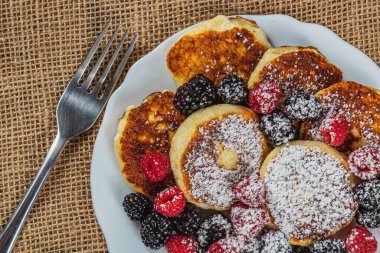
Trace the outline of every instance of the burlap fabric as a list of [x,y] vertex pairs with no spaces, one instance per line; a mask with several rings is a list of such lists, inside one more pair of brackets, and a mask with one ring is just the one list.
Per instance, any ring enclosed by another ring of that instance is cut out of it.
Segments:
[[[141,35],[133,57],[133,62],[151,50],[167,37],[193,23],[221,14],[263,14],[280,13],[290,15],[302,21],[319,23],[328,27],[349,42],[361,49],[380,64],[380,0],[349,1],[339,0],[311,0],[297,1],[255,0],[216,1],[180,0],[150,1],[145,0],[103,1],[90,0],[82,1],[47,0],[43,1],[17,0],[2,0],[0,4],[0,141],[0,225],[4,224],[22,196],[43,160],[56,132],[55,109],[58,100],[66,84],[106,20],[110,17],[117,23],[125,24]],[[67,146],[32,212],[14,252],[99,252],[106,251],[106,245],[93,212],[90,191],[90,163],[93,145],[100,122],[93,129],[76,139]]]

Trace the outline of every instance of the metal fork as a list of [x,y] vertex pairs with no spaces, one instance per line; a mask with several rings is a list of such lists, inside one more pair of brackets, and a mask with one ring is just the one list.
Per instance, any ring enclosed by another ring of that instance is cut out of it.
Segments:
[[56,112],[56,116],[58,129],[57,135],[41,167],[23,198],[0,234],[0,253],[10,253],[13,248],[33,205],[37,199],[46,180],[56,162],[58,157],[65,146],[71,139],[91,128],[98,118],[110,96],[131,54],[137,39],[139,35],[135,34],[127,50],[109,84],[105,89],[104,94],[99,98],[100,91],[111,68],[128,35],[128,29],[124,34],[116,49],[93,89],[89,91],[90,84],[91,84],[115,38],[118,35],[119,25],[115,30],[103,50],[97,61],[82,85],[79,85],[79,81],[97,50],[111,24],[111,20],[109,20],[73,76],[59,101]]

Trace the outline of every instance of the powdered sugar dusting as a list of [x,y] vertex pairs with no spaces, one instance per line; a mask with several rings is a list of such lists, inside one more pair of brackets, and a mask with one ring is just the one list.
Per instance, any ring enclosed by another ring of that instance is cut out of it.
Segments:
[[[262,160],[263,153],[263,149],[261,141],[261,135],[257,123],[253,120],[246,121],[243,116],[233,114],[224,117],[222,120],[216,119],[200,127],[198,135],[194,140],[184,157],[184,171],[189,176],[190,194],[201,203],[205,203],[223,208],[227,208],[231,205],[233,198],[232,185],[243,177],[252,174],[253,172],[257,173]],[[238,160],[236,170],[227,170],[218,165],[218,157],[221,152],[219,146],[222,146],[234,150],[238,155]]]
[[262,237],[262,241],[263,245],[261,252],[270,253],[291,253],[292,251],[292,247],[288,242],[288,241],[283,233],[279,231],[270,231]]
[[[370,142],[380,143],[380,131],[378,122],[380,122],[380,112],[379,95],[364,86],[350,82],[344,84],[348,87],[342,86],[331,87],[328,93],[318,97],[319,102],[322,104],[326,117],[333,115],[341,114],[346,116],[351,128],[354,126],[359,132],[361,137]],[[308,133],[311,138],[317,140],[321,139],[319,133],[318,128],[321,122],[319,121],[312,123]]]
[[293,237],[300,239],[308,237],[317,240],[323,239],[329,232],[339,230],[342,226],[350,221],[354,215],[357,208],[357,204],[354,199],[353,192],[349,180],[349,174],[338,160],[316,147],[307,147],[299,145],[288,145],[282,149],[280,153],[268,164],[267,170],[264,181],[268,188],[268,206],[275,221],[279,228],[288,238]]
[[261,82],[266,81],[273,82],[281,87],[285,96],[289,96],[300,89],[309,94],[312,94],[341,80],[341,71],[334,66],[328,63],[324,57],[317,53],[306,50],[303,50],[284,54],[272,61],[266,64],[260,74]]

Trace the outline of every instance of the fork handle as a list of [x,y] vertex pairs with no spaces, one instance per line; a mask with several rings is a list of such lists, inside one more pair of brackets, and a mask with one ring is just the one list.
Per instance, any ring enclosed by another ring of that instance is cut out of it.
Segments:
[[0,233],[0,253],[11,253],[13,248],[20,233],[30,212],[40,193],[52,169],[55,164],[58,157],[65,146],[69,140],[64,138],[58,133],[41,167],[30,186],[9,220]]

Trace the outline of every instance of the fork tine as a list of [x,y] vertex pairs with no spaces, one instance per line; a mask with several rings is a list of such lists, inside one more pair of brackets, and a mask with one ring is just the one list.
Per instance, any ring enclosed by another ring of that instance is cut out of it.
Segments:
[[69,85],[75,84],[76,85],[86,69],[93,56],[97,50],[104,36],[108,30],[112,22],[110,18],[109,20],[105,26],[102,31],[98,36],[95,42],[88,52],[80,65],[70,81],[69,80]]
[[126,53],[125,54],[114,75],[110,83],[107,87],[105,91],[105,92],[101,98],[102,99],[100,100],[107,101],[115,86],[121,74],[124,69],[127,62],[133,50],[135,44],[138,38],[138,34],[136,32]]
[[109,72],[118,54],[121,49],[124,42],[129,33],[129,29],[127,29],[117,47],[111,58],[101,76],[94,87],[92,93],[96,95],[98,94]]
[[107,54],[108,51],[112,44],[112,43],[116,36],[119,30],[119,26],[117,26],[112,36],[103,50],[99,58],[94,66],[88,76],[84,82],[82,86],[84,89],[88,89],[100,66],[104,59]]

